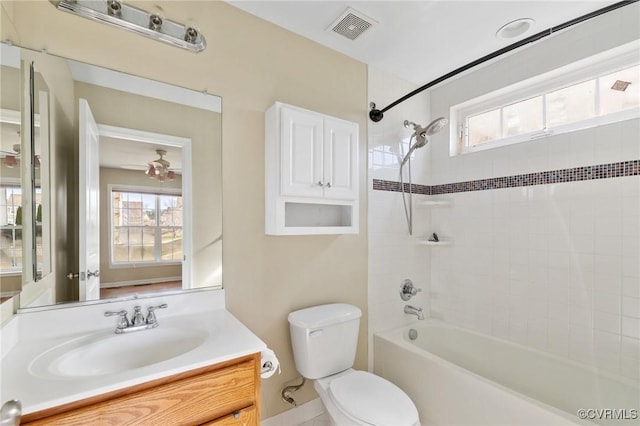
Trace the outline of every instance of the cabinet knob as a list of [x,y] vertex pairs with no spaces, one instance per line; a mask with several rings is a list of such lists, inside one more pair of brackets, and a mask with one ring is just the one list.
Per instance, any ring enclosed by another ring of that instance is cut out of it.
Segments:
[[318,180],[317,185],[321,187],[324,186],[322,182],[323,181],[319,181]]
[[326,185],[327,188],[331,188],[332,187],[330,182],[329,181]]

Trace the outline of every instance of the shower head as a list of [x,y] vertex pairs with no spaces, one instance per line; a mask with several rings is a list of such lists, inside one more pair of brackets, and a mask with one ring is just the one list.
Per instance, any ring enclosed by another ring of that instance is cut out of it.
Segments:
[[425,132],[426,132],[427,136],[431,136],[437,133],[443,129],[448,123],[448,119],[447,119],[443,117],[439,117],[431,122],[426,128]]
[[426,129],[418,124],[405,120],[404,125],[407,129],[412,125],[414,132],[412,136],[416,139],[414,144],[410,149],[410,150],[422,147],[426,145],[428,141],[427,142],[426,135],[427,137]]
[[414,132],[411,136],[411,138],[415,138],[415,143],[410,146],[409,150],[403,159],[400,165],[404,165],[408,160],[413,151],[426,145],[428,142],[427,136],[431,136],[438,132],[448,124],[448,119],[441,117],[434,120],[425,127],[407,120],[403,121],[406,128],[413,127]]

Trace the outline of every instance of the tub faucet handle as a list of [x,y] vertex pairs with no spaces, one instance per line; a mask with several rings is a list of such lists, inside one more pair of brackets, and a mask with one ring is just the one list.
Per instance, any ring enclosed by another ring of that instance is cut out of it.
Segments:
[[410,279],[406,279],[402,281],[400,289],[400,296],[403,301],[407,301],[411,299],[411,297],[415,296],[417,293],[422,291],[422,289],[414,287],[413,283]]

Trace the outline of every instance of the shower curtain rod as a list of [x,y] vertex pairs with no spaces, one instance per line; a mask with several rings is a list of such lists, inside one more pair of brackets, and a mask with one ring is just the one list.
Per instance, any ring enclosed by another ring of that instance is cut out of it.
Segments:
[[547,36],[598,16],[628,5],[638,2],[640,0],[625,0],[613,4],[581,16],[568,21],[533,35],[493,52],[467,64],[452,71],[420,87],[395,101],[381,110],[377,109],[375,103],[370,103],[371,109],[369,116],[372,121],[377,122],[382,120],[386,111],[390,109],[421,92],[450,78],[467,70],[527,44],[537,41]]

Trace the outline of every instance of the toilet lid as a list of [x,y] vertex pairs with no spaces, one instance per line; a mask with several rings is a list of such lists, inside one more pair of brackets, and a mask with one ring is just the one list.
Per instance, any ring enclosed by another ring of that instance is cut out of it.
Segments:
[[385,379],[364,371],[354,371],[353,373],[331,380],[329,390],[336,404],[351,416],[363,422],[373,425],[384,425],[411,426],[417,424],[419,419],[417,409],[409,397],[398,387]]

